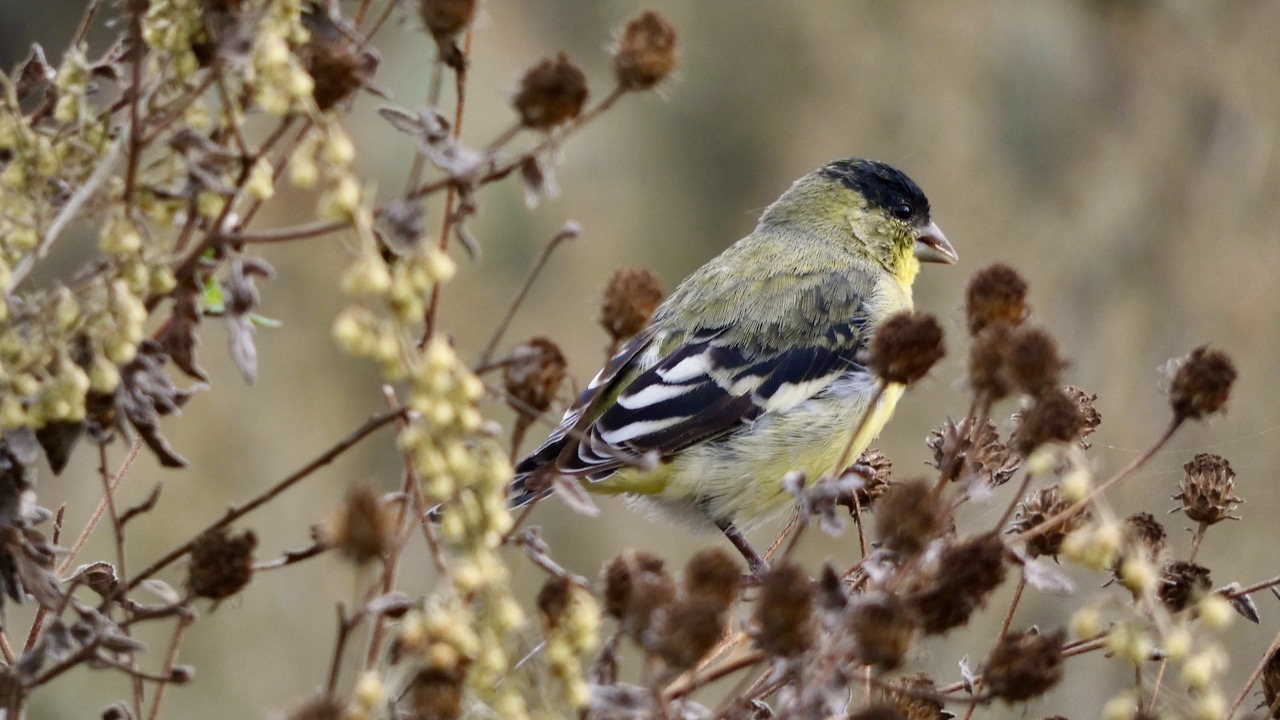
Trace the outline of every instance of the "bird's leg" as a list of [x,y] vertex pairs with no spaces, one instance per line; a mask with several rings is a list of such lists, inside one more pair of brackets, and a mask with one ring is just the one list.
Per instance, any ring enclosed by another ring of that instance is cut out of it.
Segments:
[[726,520],[717,520],[716,524],[735,548],[739,551],[746,561],[750,572],[756,581],[761,580],[768,571],[768,565],[760,555],[751,545],[742,533],[730,522]]

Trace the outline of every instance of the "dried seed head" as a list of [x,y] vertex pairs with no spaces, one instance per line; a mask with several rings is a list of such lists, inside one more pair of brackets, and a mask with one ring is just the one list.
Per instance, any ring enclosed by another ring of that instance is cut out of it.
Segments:
[[653,313],[661,302],[663,293],[659,279],[652,271],[644,268],[619,268],[612,273],[605,290],[600,319],[600,323],[609,334],[615,348],[644,329]]
[[754,615],[757,628],[756,642],[763,650],[771,655],[783,657],[795,657],[805,652],[814,642],[813,604],[815,592],[807,574],[799,566],[792,564],[780,564],[772,569],[763,580],[759,598],[756,603]]
[[868,366],[882,380],[893,383],[910,384],[922,378],[945,353],[942,328],[932,315],[918,315],[908,312],[901,312],[887,319],[877,328],[871,342]]
[[1234,486],[1235,474],[1228,461],[1217,454],[1200,453],[1184,465],[1184,476],[1180,483],[1180,492],[1172,498],[1181,501],[1183,511],[1191,520],[1208,525],[1215,524],[1226,519],[1239,519],[1231,514],[1241,499],[1235,496]]
[[1176,420],[1197,419],[1222,410],[1228,400],[1231,387],[1238,375],[1233,362],[1225,353],[1202,346],[1194,350],[1179,366],[1173,378],[1170,390],[1170,400]]
[[460,33],[471,23],[475,12],[476,0],[418,0],[418,11],[425,27],[435,38],[446,40],[451,39]]
[[544,628],[553,629],[558,626],[559,622],[570,602],[572,589],[570,580],[563,576],[553,576],[546,581],[540,590],[537,599],[537,605],[544,623]]
[[885,688],[881,693],[883,701],[894,706],[906,720],[948,720],[954,716],[946,711],[944,705],[937,694],[935,682],[926,673],[918,673],[904,677],[896,683]]
[[1211,589],[1210,570],[1203,566],[1187,561],[1173,561],[1162,568],[1160,581],[1157,591],[1158,597],[1171,612],[1178,612],[1192,605]]
[[728,618],[718,598],[706,596],[691,596],[666,607],[658,642],[657,652],[670,668],[683,671],[693,667],[714,648],[724,635]]
[[513,102],[524,127],[541,130],[548,130],[579,115],[588,97],[588,92],[586,76],[563,52],[552,59],[545,59],[526,72],[521,81]]
[[917,634],[918,622],[908,605],[900,596],[877,592],[866,595],[852,610],[850,623],[859,648],[858,656],[861,661],[882,671],[891,671],[901,666]]
[[1001,321],[988,324],[973,337],[969,355],[969,385],[976,394],[990,402],[994,402],[1007,396],[1013,389],[1006,368],[1013,328],[1006,322]]
[[653,11],[646,11],[627,22],[614,55],[614,72],[619,85],[624,90],[644,90],[652,87],[667,77],[676,66],[676,32],[674,26],[658,13]]
[[1130,515],[1125,521],[1125,531],[1131,542],[1142,548],[1144,557],[1155,564],[1159,562],[1164,550],[1167,536],[1163,526],[1151,513],[1140,512]]
[[1067,363],[1059,357],[1057,345],[1054,339],[1045,331],[1038,328],[1020,326],[1011,333],[1007,359],[1007,370],[1014,385],[1029,395],[1037,396],[1058,386],[1062,372],[1065,368]]
[[975,419],[967,418],[957,423],[949,417],[940,428],[934,429],[926,439],[925,444],[933,452],[934,466],[940,469],[948,467],[950,462],[958,462],[965,472],[957,472],[952,480],[971,478],[990,487],[997,487],[1006,483],[1022,465],[1022,458],[1001,441],[995,425],[988,419],[984,419],[979,427],[972,428]]
[[530,411],[547,412],[565,378],[566,360],[558,346],[547,337],[537,336],[518,345],[514,348],[503,370],[504,387],[508,397],[519,402],[512,402],[512,408],[522,415],[531,415]]
[[875,704],[867,706],[847,715],[847,720],[906,720],[906,718],[898,708],[892,705],[884,704]]
[[382,559],[393,545],[396,525],[394,515],[374,490],[367,483],[359,483],[350,490],[344,504],[329,515],[321,529],[326,545],[339,549],[345,556],[359,564]]
[[419,671],[411,682],[408,694],[408,706],[412,713],[411,717],[438,720],[455,720],[462,716],[463,678],[461,673],[453,669],[428,668]]
[[1061,388],[1066,395],[1077,403],[1081,414],[1082,421],[1080,443],[1083,449],[1088,450],[1091,446],[1086,439],[1089,435],[1093,434],[1101,422],[1101,414],[1095,409],[1096,394],[1090,394],[1075,386],[1068,385]]
[[365,85],[373,76],[379,64],[379,57],[374,53],[361,49],[356,38],[323,10],[318,8],[303,13],[302,20],[309,34],[307,41],[298,51],[299,60],[314,81],[312,96],[319,110],[327,111]]
[[702,597],[711,601],[723,610],[727,609],[737,598],[742,580],[742,566],[728,552],[720,548],[712,548],[700,551],[691,558],[685,567],[683,581],[685,592],[689,597]]
[[676,585],[666,570],[662,559],[648,553],[628,550],[616,557],[605,568],[604,608],[607,613],[621,621],[621,627],[635,638],[639,638],[649,628],[655,611],[670,604],[676,596]]
[[879,502],[876,513],[876,526],[882,547],[906,555],[913,555],[919,552],[933,540],[950,529],[951,519],[948,507],[923,479],[916,479],[892,485]]
[[1069,507],[1070,503],[1063,498],[1059,484],[1053,484],[1029,492],[1018,506],[1016,514],[1006,530],[1006,534],[1020,534],[1035,528],[1035,532],[1027,538],[1027,552],[1032,557],[1046,556],[1057,557],[1063,540],[1068,534],[1085,524],[1091,516],[1087,508],[1047,527],[1042,525],[1045,521]]
[[1036,398],[1031,408],[1017,415],[1018,424],[1013,434],[1013,443],[1018,451],[1025,457],[1029,456],[1034,450],[1044,444],[1052,442],[1069,443],[1078,441],[1083,425],[1083,420],[1078,403],[1060,389],[1053,389]]
[[193,544],[190,554],[187,585],[195,596],[221,600],[236,594],[246,586],[252,577],[253,553],[258,541],[255,533],[251,530],[246,530],[238,536],[231,535],[225,527],[202,534]]
[[1029,630],[1022,632],[1009,634],[994,648],[987,662],[983,676],[991,693],[1010,703],[1024,701],[1042,695],[1059,682],[1063,675],[1062,630],[1045,635]]
[[1275,716],[1274,710],[1277,706],[1277,698],[1280,698],[1280,649],[1271,653],[1267,660],[1262,673],[1262,682],[1264,697],[1267,706],[1271,711],[1271,717]]
[[996,534],[988,533],[951,543],[939,554],[934,573],[919,575],[917,586],[908,593],[908,601],[921,620],[921,629],[928,634],[940,634],[965,623],[973,612],[984,605],[988,597],[1005,579],[1005,546]]
[[870,469],[870,476],[866,477],[864,486],[856,491],[855,494],[859,507],[864,510],[873,506],[889,489],[891,480],[892,461],[882,452],[876,448],[867,448],[854,465]]
[[970,333],[976,336],[982,329],[995,322],[1001,321],[1014,325],[1021,323],[1028,313],[1026,302],[1027,284],[1014,269],[1006,265],[997,263],[978,271],[972,276],[966,289],[966,314]]
[[288,716],[288,720],[341,720],[345,708],[344,704],[333,698],[325,697],[317,697],[309,700],[292,711]]

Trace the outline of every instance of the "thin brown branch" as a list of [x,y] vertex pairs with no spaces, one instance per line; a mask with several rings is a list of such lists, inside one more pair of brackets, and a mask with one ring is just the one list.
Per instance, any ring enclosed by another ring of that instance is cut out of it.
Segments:
[[1273,654],[1280,650],[1280,633],[1277,633],[1246,681],[1232,702],[1225,717],[1229,719],[1233,717],[1244,701],[1250,690],[1265,670],[1269,661]]
[[241,506],[228,509],[222,517],[158,560],[134,577],[124,589],[131,590],[144,580],[154,575],[188,553],[196,541],[206,533],[225,527],[273,499],[294,485],[330,463],[372,433],[406,414],[407,410],[400,409],[373,416],[361,426],[300,469],[277,483],[270,488]]
[[543,247],[538,257],[511,301],[506,312],[496,328],[481,355],[478,365],[484,366],[489,364],[496,348],[519,307],[524,301],[533,284],[549,260],[552,254],[564,241],[577,238],[582,230],[574,221],[568,221]]

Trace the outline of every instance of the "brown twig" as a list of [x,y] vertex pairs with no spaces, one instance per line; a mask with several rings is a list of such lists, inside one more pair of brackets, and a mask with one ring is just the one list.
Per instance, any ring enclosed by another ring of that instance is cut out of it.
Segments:
[[250,512],[265,504],[295,484],[331,462],[369,435],[406,414],[407,410],[399,409],[372,417],[356,430],[341,440],[303,467],[244,504],[227,510],[222,517],[158,560],[134,577],[125,588],[125,591],[132,590],[140,583],[187,554],[195,543],[206,533],[229,525]]
[[489,364],[497,346],[518,309],[525,299],[533,284],[557,247],[564,241],[574,239],[579,236],[581,229],[575,222],[569,221],[545,244],[510,303],[506,312],[496,328],[481,355],[478,365],[485,366]]

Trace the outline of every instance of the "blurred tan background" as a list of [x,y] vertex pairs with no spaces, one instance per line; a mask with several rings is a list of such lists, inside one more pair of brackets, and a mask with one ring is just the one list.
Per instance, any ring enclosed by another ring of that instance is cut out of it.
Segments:
[[[1185,558],[1190,535],[1181,514],[1165,516],[1185,462],[1198,450],[1224,454],[1238,471],[1243,522],[1214,527],[1200,551],[1218,586],[1236,579],[1246,584],[1280,574],[1276,553],[1280,424],[1274,380],[1280,372],[1280,292],[1280,3],[1204,3],[1141,1],[1034,3],[1005,0],[807,3],[489,0],[475,31],[464,140],[482,146],[514,120],[503,94],[534,60],[564,49],[586,70],[597,98],[610,88],[610,34],[642,6],[661,9],[680,29],[681,67],[659,93],[628,98],[564,146],[557,175],[561,197],[527,212],[515,180],[486,190],[472,230],[484,248],[477,264],[455,252],[464,270],[443,296],[443,323],[469,358],[478,355],[531,260],[566,219],[578,220],[585,233],[559,251],[513,323],[502,349],[533,334],[548,334],[565,348],[575,382],[584,384],[600,364],[607,339],[594,321],[604,280],[617,265],[646,265],[661,274],[667,289],[752,227],[757,213],[795,178],[832,158],[857,155],[891,162],[919,181],[962,259],[959,267],[926,267],[917,283],[917,306],[943,319],[953,352],[927,383],[908,394],[880,443],[900,475],[928,471],[922,438],[946,416],[964,413],[962,291],[969,273],[994,261],[1011,262],[1029,280],[1036,321],[1055,333],[1072,362],[1067,378],[1097,395],[1103,419],[1092,455],[1100,475],[1115,471],[1155,438],[1168,420],[1158,366],[1206,342],[1235,357],[1241,374],[1228,415],[1181,431],[1172,446],[1114,496],[1118,514],[1147,509],[1165,519],[1175,553]],[[383,407],[375,371],[340,354],[327,331],[343,300],[333,288],[347,256],[342,242],[328,239],[264,250],[280,276],[263,287],[263,313],[284,325],[258,332],[262,368],[257,386],[246,388],[225,355],[225,332],[211,324],[201,355],[216,384],[164,429],[193,469],[173,474],[144,458],[130,476],[122,502],[137,501],[157,482],[165,483],[160,508],[131,527],[129,567],[140,568],[232,504],[286,475]],[[165,700],[170,717],[275,717],[323,681],[334,634],[334,603],[351,599],[357,585],[346,565],[327,557],[266,576],[193,628],[182,659],[197,666],[197,682]],[[724,540],[641,519],[615,500],[603,500],[601,518],[581,518],[550,502],[534,515],[559,560],[587,576],[623,547],[655,549],[678,566],[693,550]],[[358,477],[390,489],[398,483],[398,461],[388,435],[381,435],[250,518],[265,558],[309,543],[308,530]],[[382,101],[364,95],[350,119],[364,171],[390,196],[403,185],[412,149],[373,112]],[[76,4],[0,5],[0,56],[10,68],[36,39],[55,57],[80,7]],[[423,103],[431,46],[411,19],[381,35],[382,67],[376,79],[404,107]],[[1067,685],[1032,706],[1033,714],[1096,717],[1103,701],[1130,681],[1120,663],[1070,660]],[[980,665],[1009,595],[996,596],[982,624],[923,645],[914,665],[952,682],[961,655]],[[127,688],[119,676],[82,671],[59,691],[40,693],[31,717],[90,717]],[[101,493],[87,455],[58,479],[42,475],[41,504],[67,504],[67,527],[80,528]],[[1226,692],[1234,694],[1280,623],[1280,606],[1261,594],[1262,629],[1238,621],[1223,637],[1234,657]],[[1080,600],[1031,594],[1013,626],[1060,626]],[[826,556],[848,565],[857,553],[852,536],[831,540],[813,531],[801,548],[812,567]],[[290,214],[263,215],[260,228],[306,220],[314,198],[289,195]],[[416,555],[401,573],[410,592],[431,587],[426,562]],[[999,516],[1008,488],[994,507],[969,509],[961,527],[984,528]],[[1106,578],[1072,571],[1083,598],[1120,591],[1096,587]],[[113,556],[106,532],[99,532],[83,561]],[[521,586],[535,588],[541,572],[515,559]],[[25,629],[25,610],[11,611],[8,627]],[[753,535],[765,545],[781,527],[769,525]],[[164,636],[148,637],[157,663]],[[510,421],[496,402],[491,415]]]

